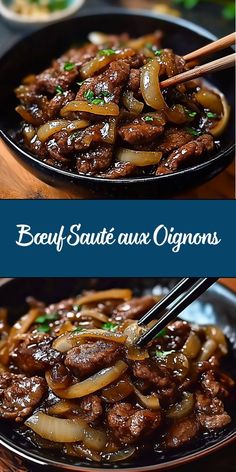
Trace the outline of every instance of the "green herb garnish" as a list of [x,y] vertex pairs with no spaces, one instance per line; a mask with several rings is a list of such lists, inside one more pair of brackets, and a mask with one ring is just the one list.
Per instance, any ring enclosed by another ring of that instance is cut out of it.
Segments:
[[80,86],[85,82],[83,81],[80,81],[76,82],[77,85]]
[[155,338],[159,338],[165,336],[168,332],[167,328],[163,328],[155,337]]
[[81,307],[82,309],[81,305],[74,305],[73,308],[73,310],[77,312],[81,311]]
[[42,332],[46,333],[50,331],[50,328],[48,324],[42,324],[38,326],[37,329],[38,332]]
[[108,49],[110,48],[106,49],[99,50],[99,55],[106,56],[110,56],[116,54],[116,51],[112,49]]
[[162,48],[161,50],[156,50],[155,53],[156,56],[162,56],[160,55],[164,52]]
[[211,112],[207,112],[206,115],[208,118],[217,118],[218,115],[215,113]]
[[144,119],[143,120],[147,122],[151,122],[155,119],[151,116],[146,116],[142,118]]
[[195,118],[195,117],[197,114],[197,112],[189,110],[186,108],[185,109],[185,113],[191,118]]
[[80,326],[76,327],[73,331],[74,332],[80,332],[84,330],[82,329],[85,329]]
[[203,133],[202,132],[201,130],[196,130],[198,129],[186,127],[185,130],[190,134],[193,136],[199,136]]
[[104,105],[104,100],[101,98],[96,98],[92,100],[91,103],[95,105]]
[[102,329],[107,330],[112,332],[116,331],[116,330],[118,326],[119,325],[111,322],[106,322],[108,323],[103,324]]
[[62,87],[59,85],[57,86],[56,86],[55,90],[57,94],[62,94],[64,92]]
[[159,358],[164,358],[170,354],[176,351],[172,350],[169,350],[171,351],[156,351],[156,356]]
[[83,95],[85,99],[88,99],[86,100],[90,101],[94,100],[95,96],[94,97],[94,93],[91,89],[87,89],[89,90],[85,91]]
[[58,314],[56,313],[47,313],[49,314],[42,315],[36,318],[35,322],[40,324],[50,321],[54,321],[58,319]]
[[100,96],[106,97],[110,97],[112,94],[108,91],[101,91],[100,94]]
[[70,71],[74,69],[75,65],[74,63],[68,62],[64,64],[64,70],[66,71]]

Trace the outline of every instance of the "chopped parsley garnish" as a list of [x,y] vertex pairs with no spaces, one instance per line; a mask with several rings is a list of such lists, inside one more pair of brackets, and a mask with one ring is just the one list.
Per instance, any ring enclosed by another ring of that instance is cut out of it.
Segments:
[[108,49],[110,48],[106,49],[103,49],[99,51],[99,55],[104,56],[110,56],[116,54],[116,51],[112,49]]
[[197,112],[189,110],[186,108],[185,109],[185,113],[191,118],[195,118],[195,117],[197,114]]
[[111,322],[106,322],[108,323],[104,323],[102,327],[102,329],[107,330],[112,332],[116,331],[116,330],[118,326],[119,325]]
[[74,305],[73,308],[73,310],[77,312],[81,311],[81,307],[82,309],[81,305]]
[[57,86],[56,86],[55,90],[57,94],[62,94],[64,92],[62,87],[59,85]]
[[104,100],[101,98],[96,98],[92,100],[91,103],[95,105],[104,105]]
[[50,328],[48,324],[43,324],[39,326],[38,325],[37,330],[38,332],[42,332],[46,333],[50,331]]
[[72,331],[75,332],[79,332],[83,331],[84,328],[80,327],[82,326],[78,326]]
[[155,119],[151,116],[150,116],[146,115],[148,116],[143,117],[143,120],[147,122],[151,122]]
[[42,315],[36,318],[35,322],[41,324],[46,323],[44,322],[55,321],[58,319],[58,314],[56,313],[47,313],[49,314]]
[[80,81],[76,82],[77,85],[80,86],[85,82],[83,81]]
[[156,351],[156,356],[159,358],[164,358],[170,354],[176,351],[172,350],[169,350],[171,351]]
[[169,331],[165,328],[161,330],[155,337],[156,338],[162,337],[166,335],[168,332]]
[[151,43],[146,43],[145,46],[147,49],[152,50],[153,50],[153,44]]
[[64,70],[66,71],[70,71],[74,69],[75,65],[74,63],[68,62],[64,64]]
[[207,112],[206,115],[208,118],[217,118],[218,115],[215,113],[211,112]]
[[90,101],[94,100],[95,96],[94,97],[94,93],[91,89],[87,89],[89,90],[85,91],[83,95],[85,99],[88,99],[86,100]]
[[201,130],[196,130],[198,129],[186,127],[185,130],[190,134],[193,136],[199,136],[203,133],[202,132]]
[[163,52],[162,48],[161,50],[156,50],[155,53],[156,56],[161,56],[161,55]]
[[112,94],[108,91],[101,91],[100,94],[101,96],[106,97],[110,97]]

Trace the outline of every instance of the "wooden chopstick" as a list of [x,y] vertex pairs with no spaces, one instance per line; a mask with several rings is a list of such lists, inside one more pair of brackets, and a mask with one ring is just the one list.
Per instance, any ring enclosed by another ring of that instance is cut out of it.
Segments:
[[198,66],[185,72],[169,78],[161,82],[160,83],[161,88],[166,88],[171,86],[175,86],[181,83],[198,78],[206,74],[223,70],[235,66],[236,54],[235,53],[219,59],[218,59],[203,65]]
[[[188,306],[210,287],[218,278],[201,278],[199,279],[193,279],[193,284],[187,291],[167,312],[162,315],[154,326],[153,326],[142,335],[139,338],[136,342],[136,346],[142,347],[147,344],[164,328],[172,321]],[[159,311],[160,302],[154,306],[158,308],[152,312],[153,319],[159,316],[160,312]]]
[[189,53],[182,57],[187,61],[192,60],[193,60],[212,54],[213,54],[230,46],[235,44],[236,40],[236,34],[235,32],[228,35],[205,46]]

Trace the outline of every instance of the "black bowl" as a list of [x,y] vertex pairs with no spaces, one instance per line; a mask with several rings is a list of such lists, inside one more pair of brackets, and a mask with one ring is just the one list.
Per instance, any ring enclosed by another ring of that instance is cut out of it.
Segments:
[[[0,421],[0,443],[16,454],[35,464],[40,464],[40,470],[49,470],[45,467],[52,467],[63,470],[99,472],[101,470],[111,471],[115,469],[121,469],[125,472],[164,470],[199,459],[231,443],[236,437],[236,410],[231,412],[232,421],[226,428],[216,435],[203,437],[181,450],[164,453],[157,453],[149,454],[127,463],[121,463],[113,469],[109,466],[94,466],[90,463],[82,462],[74,458],[58,457],[58,453],[51,450],[38,450],[27,442],[23,437],[15,433],[11,424]],[[40,278],[24,279],[18,278],[0,284],[0,306],[7,306],[9,310],[10,322],[15,321],[19,315],[24,313],[27,308],[24,297],[31,295],[46,302],[51,303],[78,293],[85,288],[95,288],[102,289],[114,287],[131,287],[137,295],[153,292],[158,293],[165,291],[176,283],[175,279],[133,278],[106,279],[70,278]],[[216,324],[222,328],[231,342],[231,360],[227,366],[236,375],[235,361],[236,357],[236,320],[235,315],[236,295],[219,284],[215,284],[212,288],[207,291],[201,298],[192,304],[182,315],[186,320],[201,324]]]
[[[128,178],[112,180],[80,175],[55,168],[42,162],[29,152],[18,145],[12,134],[19,124],[19,120],[15,111],[16,101],[13,90],[25,75],[34,72],[39,72],[48,66],[53,57],[57,57],[73,44],[86,39],[88,33],[93,30],[116,33],[127,31],[132,35],[137,36],[149,33],[159,28],[163,31],[165,36],[164,41],[166,47],[170,47],[180,54],[196,49],[215,39],[213,35],[202,28],[182,19],[178,19],[165,15],[158,15],[152,12],[121,9],[113,9],[105,12],[82,14],[78,17],[51,25],[32,34],[22,40],[3,56],[0,61],[0,88],[1,92],[0,103],[1,114],[0,121],[0,134],[16,159],[20,161],[26,168],[39,178],[54,187],[62,187],[68,190],[79,190],[85,188],[90,192],[106,198],[115,196],[119,198],[154,198],[160,196],[169,196],[188,187],[192,187],[215,176],[227,166],[234,155],[234,121],[233,116],[223,137],[221,149],[205,160],[194,166],[168,175],[150,177]],[[209,80],[216,86],[223,91],[232,107],[232,116],[234,112],[234,76],[232,69],[209,76]],[[224,53],[230,53],[230,49]]]

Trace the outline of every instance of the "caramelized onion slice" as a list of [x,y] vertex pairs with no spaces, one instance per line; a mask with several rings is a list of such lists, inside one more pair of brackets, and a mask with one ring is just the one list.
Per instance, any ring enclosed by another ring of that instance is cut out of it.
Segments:
[[132,298],[132,291],[129,289],[109,289],[111,290],[107,290],[89,293],[88,295],[85,295],[77,298],[75,303],[79,305],[82,305],[97,302],[108,299],[129,300]]
[[115,403],[122,400],[130,395],[134,390],[133,384],[131,382],[130,378],[126,375],[123,376],[123,377],[119,379],[116,383],[108,386],[103,389],[101,394],[103,399],[107,402],[110,403]]
[[161,65],[157,59],[153,59],[149,61],[148,60],[147,64],[142,67],[141,72],[141,77],[140,84],[142,95],[146,104],[150,107],[158,111],[163,110],[167,108],[167,106],[161,92],[159,82],[159,74]]
[[102,50],[98,52],[98,54],[88,62],[83,65],[80,69],[80,74],[83,80],[93,76],[96,73],[108,65],[115,60],[128,58],[129,57],[133,56],[136,52],[129,48],[126,49],[120,50],[114,50],[114,54],[108,55],[102,55]]
[[126,363],[120,360],[116,362],[114,366],[103,369],[90,377],[67,388],[55,391],[53,384],[51,379],[50,372],[46,372],[46,379],[49,386],[54,392],[58,397],[68,399],[79,398],[87,395],[103,388],[113,382],[118,378],[126,371],[128,367]]
[[144,407],[152,410],[156,410],[160,409],[160,405],[158,397],[155,393],[153,393],[150,395],[144,395],[135,387],[134,386],[134,391],[141,403]]
[[159,162],[162,157],[162,152],[144,151],[137,151],[129,149],[119,148],[117,152],[116,157],[119,162],[129,162],[135,165],[140,167],[153,165],[159,163]]
[[217,342],[213,339],[208,339],[202,346],[200,354],[198,358],[198,361],[206,361],[213,355],[217,348]]
[[47,412],[49,415],[58,416],[62,416],[69,412],[73,410],[78,409],[78,404],[75,402],[68,400],[60,400],[60,401],[54,404],[48,408]]
[[60,113],[62,117],[66,116],[68,112],[85,112],[94,114],[98,115],[111,116],[118,116],[119,114],[119,106],[114,103],[109,103],[101,105],[96,105],[83,100],[81,101],[75,100],[68,103],[61,109]]
[[138,348],[140,347],[129,345],[127,349],[127,358],[133,361],[144,360],[150,357],[148,351],[149,350]]
[[107,323],[109,320],[108,316],[107,316],[104,314],[95,309],[86,308],[82,308],[82,309],[77,315],[78,318],[83,317],[81,318],[86,318],[86,317],[95,319],[96,320],[100,321],[103,323]]
[[187,357],[187,358],[192,359],[196,358],[199,353],[201,349],[201,342],[197,334],[192,331],[191,331],[182,349],[183,354]]
[[176,404],[169,409],[166,416],[169,418],[174,419],[179,419],[190,414],[193,409],[194,405],[194,398],[192,393],[186,392],[184,393],[183,394],[183,398],[181,402],[177,404]]
[[83,420],[79,418],[73,419],[63,419],[50,416],[42,412],[38,412],[26,420],[25,425],[34,431],[41,437],[47,440],[60,443],[69,442],[67,443],[81,441],[88,447],[90,447],[92,441],[93,449],[100,451],[103,450],[107,440],[105,433],[92,428]]
[[218,326],[214,325],[209,325],[204,328],[204,330],[208,339],[214,340],[217,344],[223,355],[225,355],[228,353],[228,349],[227,342],[225,336],[223,332]]
[[81,129],[87,127],[89,124],[89,122],[85,120],[75,120],[71,121],[67,120],[60,119],[56,120],[49,121],[41,126],[39,128],[37,132],[38,137],[41,142],[44,142],[52,135],[63,129],[65,129],[68,131],[73,131],[77,129]]
[[222,116],[220,120],[216,122],[214,126],[209,128],[210,133],[215,137],[218,137],[222,135],[225,129],[228,124],[230,115],[230,111],[231,109],[224,95],[220,93],[222,102],[223,110]]
[[127,447],[126,449],[113,452],[109,453],[103,454],[103,460],[106,462],[110,462],[110,463],[122,461],[126,460],[134,455],[135,451],[135,448],[133,447]]
[[20,105],[15,108],[16,111],[23,119],[25,121],[28,123],[32,124],[34,126],[38,126],[40,123],[39,119],[33,116],[23,105]]
[[200,89],[195,95],[195,98],[199,104],[200,103],[205,109],[208,109],[213,112],[218,114],[220,116],[223,110],[221,98],[215,91],[202,88],[204,89]]
[[124,334],[108,331],[101,329],[87,329],[89,330],[84,330],[80,332],[70,332],[58,337],[53,343],[53,348],[61,352],[66,352],[70,349],[84,341],[84,339],[103,339],[108,341],[112,341],[123,344],[126,340],[126,336]]
[[139,101],[133,96],[133,92],[129,91],[128,91],[124,93],[122,97],[122,101],[127,110],[132,113],[138,114],[142,113],[144,107],[144,103]]

